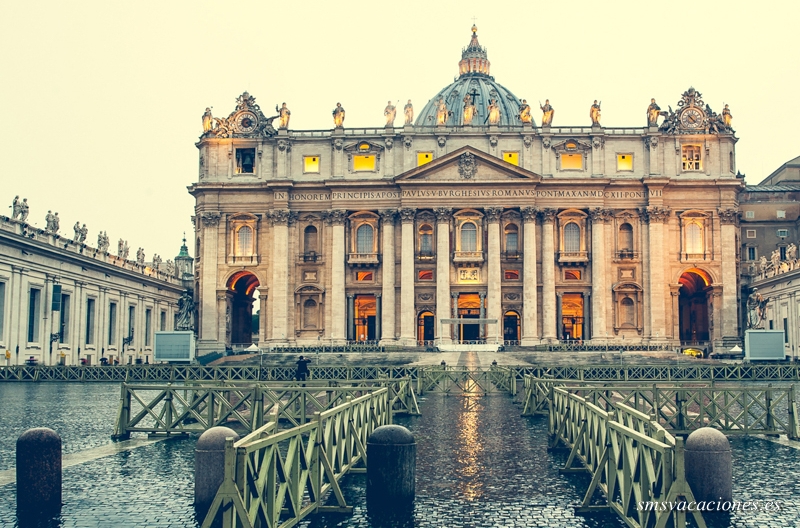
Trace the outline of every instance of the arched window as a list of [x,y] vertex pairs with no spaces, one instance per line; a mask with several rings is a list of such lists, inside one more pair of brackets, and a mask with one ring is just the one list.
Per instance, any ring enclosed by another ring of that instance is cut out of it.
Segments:
[[703,253],[703,244],[701,227],[695,223],[690,223],[686,225],[685,237],[686,235],[686,253],[693,254],[698,254]]
[[363,224],[358,228],[356,233],[357,253],[374,253],[373,238],[373,229],[371,225],[367,224]]
[[628,223],[623,223],[619,229],[619,247],[620,251],[633,251],[633,231],[632,226]]
[[580,228],[576,223],[570,222],[564,226],[564,252],[580,252]]
[[628,297],[624,297],[621,302],[621,306],[622,324],[634,326],[635,324],[635,308],[634,301]]
[[303,309],[303,328],[317,328],[317,304],[313,299],[309,299],[304,302]]
[[419,229],[419,250],[421,255],[433,255],[433,228],[428,224],[422,224]]
[[461,228],[461,251],[477,251],[477,228],[475,224],[471,222],[465,222]]
[[241,226],[237,233],[237,245],[236,256],[248,256],[252,255],[253,249],[253,243],[252,228],[248,226]]
[[305,228],[304,233],[304,254],[314,253],[318,253],[318,232],[316,226],[310,225]]
[[518,254],[518,225],[511,223],[505,226],[505,249],[508,254]]

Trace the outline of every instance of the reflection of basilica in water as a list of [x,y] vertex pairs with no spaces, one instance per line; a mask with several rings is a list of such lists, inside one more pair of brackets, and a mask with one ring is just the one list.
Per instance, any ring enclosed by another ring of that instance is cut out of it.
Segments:
[[[737,261],[738,193],[743,184],[735,169],[735,143],[729,110],[717,116],[692,87],[679,98],[676,111],[663,111],[643,93],[643,126],[602,127],[600,104],[589,105],[586,125],[561,125],[549,101],[537,112],[490,76],[490,64],[475,29],[459,64],[459,77],[434,96],[416,116],[411,101],[400,112],[389,102],[385,126],[347,129],[344,104],[336,104],[333,130],[292,130],[286,105],[269,119],[246,92],[226,119],[204,115],[204,132],[199,142],[200,178],[189,190],[196,199],[197,298],[199,309],[199,352],[251,342],[251,312],[261,310],[258,339],[261,344],[339,344],[351,341],[376,341],[388,345],[497,341],[532,345],[570,339],[602,343],[624,339],[626,343],[731,342],[738,341]],[[406,124],[393,126],[397,112]],[[534,114],[543,116],[543,126],[535,124]]]

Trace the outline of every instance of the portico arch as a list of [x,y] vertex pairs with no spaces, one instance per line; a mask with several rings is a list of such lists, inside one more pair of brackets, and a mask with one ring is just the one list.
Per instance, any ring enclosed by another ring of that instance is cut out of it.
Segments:
[[679,294],[679,333],[681,342],[692,344],[710,341],[710,330],[709,303],[708,295],[712,284],[712,279],[708,272],[698,268],[691,268],[684,271],[678,279],[680,285]]
[[253,323],[253,309],[255,298],[255,292],[260,283],[256,275],[251,272],[245,270],[234,273],[228,280],[226,286],[229,293],[225,317],[226,325],[229,338],[225,340],[231,345],[248,345],[252,343]]

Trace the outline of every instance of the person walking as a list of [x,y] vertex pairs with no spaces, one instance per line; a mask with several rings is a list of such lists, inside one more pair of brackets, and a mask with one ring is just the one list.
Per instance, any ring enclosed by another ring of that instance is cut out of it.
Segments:
[[309,373],[308,364],[312,360],[305,358],[301,355],[297,361],[296,378],[297,381],[305,381]]

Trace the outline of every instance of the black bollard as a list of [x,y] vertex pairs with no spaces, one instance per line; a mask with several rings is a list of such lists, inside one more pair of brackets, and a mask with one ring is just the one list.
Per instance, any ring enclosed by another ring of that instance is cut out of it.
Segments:
[[211,505],[224,477],[225,451],[225,444],[226,438],[233,438],[235,442],[241,437],[229,427],[211,427],[201,435],[197,442],[195,450],[195,508],[200,512],[204,513]]
[[413,434],[404,427],[396,425],[385,425],[375,429],[367,440],[367,497],[368,507],[373,511],[393,511],[410,509],[413,505],[415,489],[416,445]]
[[60,436],[50,428],[33,428],[24,432],[17,440],[16,449],[17,516],[23,519],[34,517],[50,517],[59,515],[62,503],[62,442]]
[[686,440],[684,451],[685,469],[686,479],[697,502],[706,501],[732,501],[732,458],[730,445],[726,436],[718,430],[708,427],[703,427],[691,433]]

